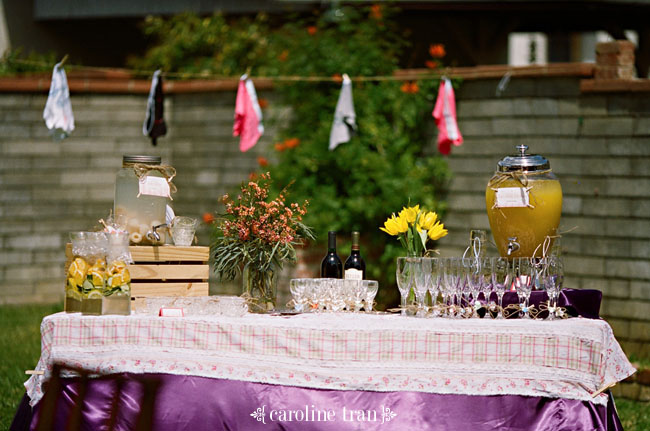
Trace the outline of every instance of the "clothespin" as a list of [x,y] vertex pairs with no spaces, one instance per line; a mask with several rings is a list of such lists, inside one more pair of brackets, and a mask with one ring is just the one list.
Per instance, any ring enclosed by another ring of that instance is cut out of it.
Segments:
[[68,54],[65,54],[61,61],[59,63],[59,67],[63,67],[67,61],[69,56]]
[[252,68],[251,66],[248,66],[245,71],[244,76],[246,78],[250,77],[250,75]]

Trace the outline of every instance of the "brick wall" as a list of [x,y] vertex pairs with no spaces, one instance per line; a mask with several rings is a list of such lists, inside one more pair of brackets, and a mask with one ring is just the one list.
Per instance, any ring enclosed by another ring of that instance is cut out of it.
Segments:
[[[456,178],[451,185],[450,210],[445,219],[451,234],[441,242],[443,255],[462,254],[470,228],[489,228],[484,205],[484,188],[498,161],[522,142],[549,159],[564,188],[564,203],[561,230],[575,229],[561,238],[568,271],[566,287],[601,289],[605,296],[601,313],[609,320],[626,351],[650,358],[650,171],[650,97],[648,92],[607,93],[581,92],[580,77],[515,77],[499,98],[494,95],[499,79],[485,78],[466,80],[457,93],[460,126],[466,140],[463,146],[454,148],[449,162]],[[121,165],[122,153],[158,154],[178,169],[174,206],[178,214],[198,216],[217,207],[217,199],[256,169],[258,155],[272,158],[273,124],[281,124],[289,112],[276,106],[271,90],[260,90],[260,96],[269,99],[267,130],[260,144],[248,153],[240,154],[236,139],[231,137],[234,91],[168,94],[165,113],[170,133],[154,148],[140,132],[147,98],[145,94],[72,94],[77,128],[71,137],[60,143],[51,142],[41,118],[46,96],[41,93],[0,93],[0,303],[12,303],[61,300],[63,289],[63,247],[69,231],[89,229],[112,208],[114,174]],[[237,293],[237,284],[222,284],[213,279],[211,293]],[[209,243],[206,229],[199,233],[203,244]]]

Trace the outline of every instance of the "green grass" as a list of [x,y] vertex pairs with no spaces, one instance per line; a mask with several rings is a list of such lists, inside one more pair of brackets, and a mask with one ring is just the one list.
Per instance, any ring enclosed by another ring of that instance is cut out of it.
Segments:
[[623,427],[624,431],[646,431],[650,430],[650,402],[641,402],[618,398],[616,401],[616,405]]
[[0,430],[8,430],[11,423],[17,407],[25,391],[23,384],[28,378],[24,370],[34,369],[40,356],[40,323],[43,317],[62,310],[62,305],[30,305],[28,306],[0,306]]
[[[17,407],[24,393],[23,383],[27,378],[24,371],[35,367],[40,355],[40,321],[45,316],[62,310],[61,305],[30,305],[28,306],[0,306],[0,430],[5,430],[9,428]],[[616,405],[625,431],[645,431],[650,430],[650,403],[620,399],[616,399]]]

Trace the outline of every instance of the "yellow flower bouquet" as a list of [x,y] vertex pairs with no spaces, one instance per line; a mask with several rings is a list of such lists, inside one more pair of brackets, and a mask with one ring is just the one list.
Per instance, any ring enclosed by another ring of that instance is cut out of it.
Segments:
[[407,251],[408,256],[423,256],[433,250],[427,249],[427,240],[435,241],[447,235],[448,231],[444,228],[444,224],[438,220],[438,216],[435,212],[427,211],[417,205],[412,207],[404,207],[396,216],[394,212],[384,223],[384,226],[379,228],[390,235],[397,237]]

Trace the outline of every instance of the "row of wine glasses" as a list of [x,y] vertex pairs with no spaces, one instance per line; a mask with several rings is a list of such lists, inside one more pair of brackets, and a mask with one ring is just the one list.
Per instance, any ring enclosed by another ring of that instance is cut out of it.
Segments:
[[[416,302],[416,316],[423,317],[429,315],[445,315],[449,317],[457,317],[461,315],[476,315],[481,307],[490,305],[493,292],[497,298],[498,311],[496,318],[503,319],[503,297],[506,291],[513,291],[517,293],[521,311],[521,317],[530,319],[529,306],[530,293],[534,290],[546,290],[549,298],[548,307],[549,319],[554,319],[558,295],[562,287],[563,279],[563,265],[561,259],[555,255],[543,258],[518,258],[508,259],[500,257],[446,258],[430,258],[404,257],[398,258],[396,276],[401,298],[401,313],[405,314],[408,307],[408,298],[412,289]],[[427,292],[431,300],[431,306],[426,304]],[[441,302],[437,303],[440,296]]]
[[324,278],[303,278],[290,280],[290,289],[293,299],[295,312],[318,311],[359,311],[364,310],[369,312],[373,310],[374,299],[378,291],[378,282],[374,280],[359,280]]

